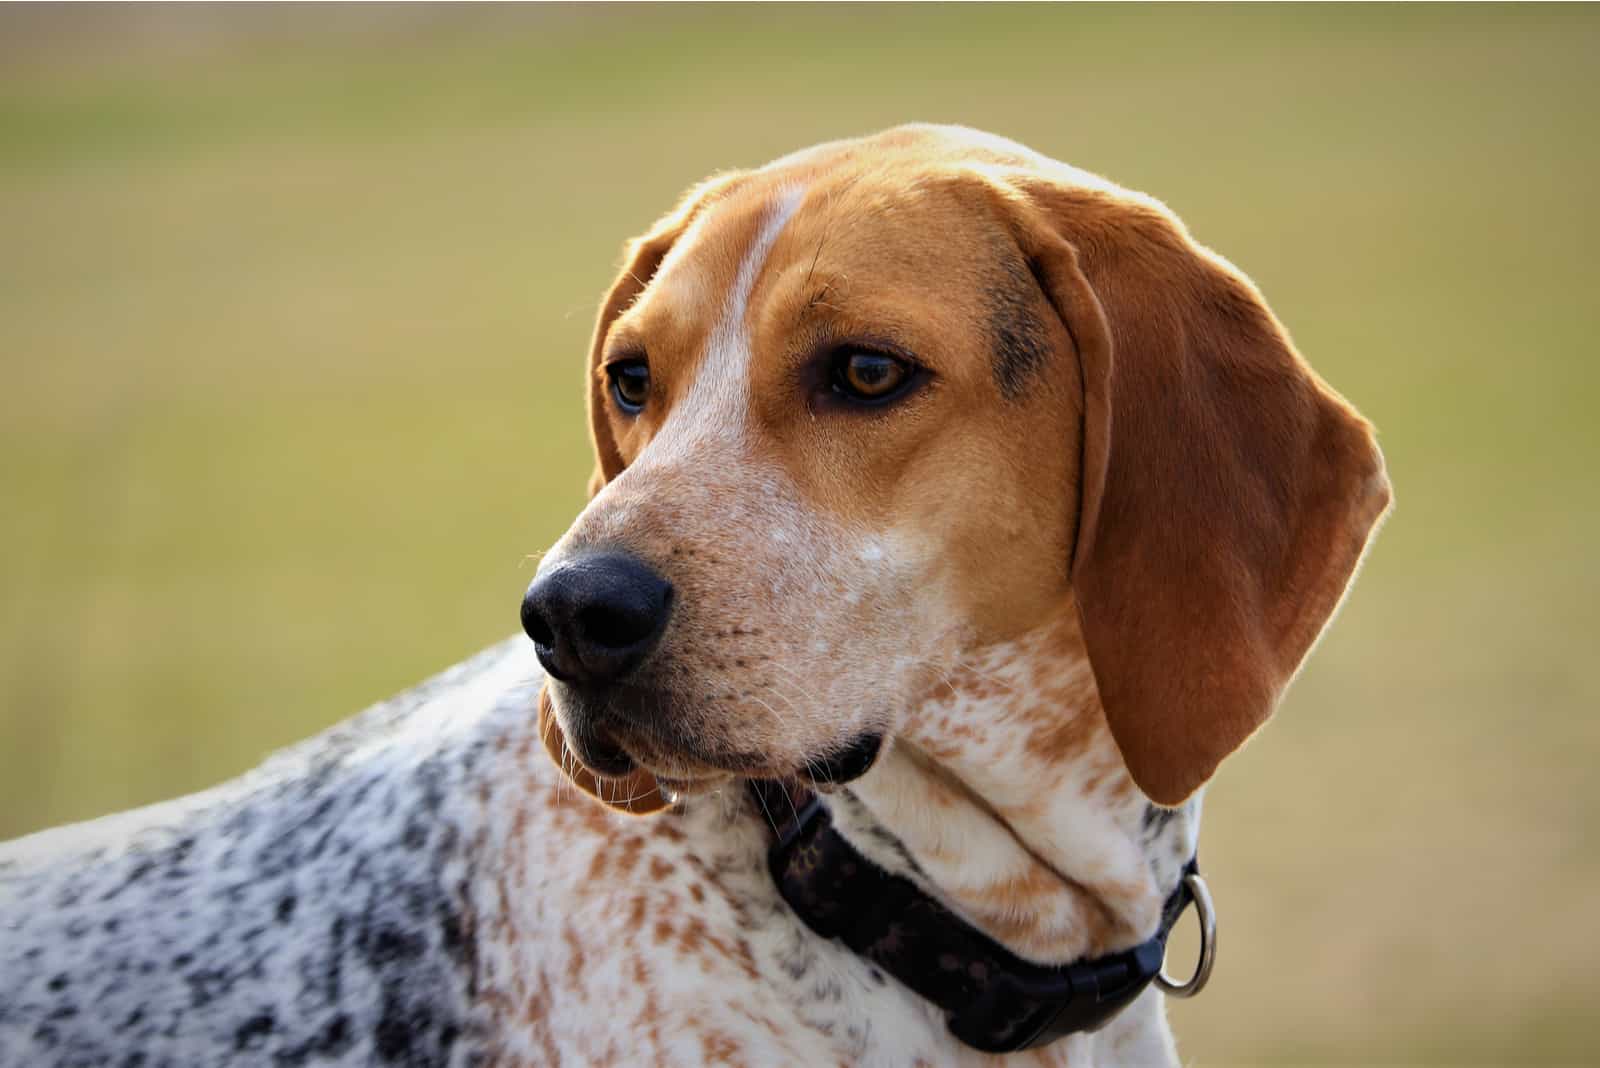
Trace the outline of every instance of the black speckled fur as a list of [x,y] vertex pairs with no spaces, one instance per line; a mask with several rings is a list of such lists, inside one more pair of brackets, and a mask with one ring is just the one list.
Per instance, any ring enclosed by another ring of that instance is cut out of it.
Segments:
[[480,1027],[474,1020],[475,942],[464,890],[473,873],[449,799],[472,780],[479,740],[446,738],[438,749],[389,746],[384,743],[433,692],[458,685],[497,652],[492,651],[277,758],[252,775],[181,806],[146,809],[126,828],[84,824],[0,847],[0,1065],[4,1068],[183,1068],[212,1064],[289,1066],[317,1064],[471,1065],[483,1061]]

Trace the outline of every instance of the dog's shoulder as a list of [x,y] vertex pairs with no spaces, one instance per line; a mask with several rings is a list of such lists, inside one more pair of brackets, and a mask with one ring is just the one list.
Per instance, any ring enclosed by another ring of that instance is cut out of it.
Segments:
[[[24,838],[0,851],[0,1062],[25,1063],[24,1052],[76,1063],[118,1050],[145,1050],[147,1065],[267,1049],[286,1065],[347,1057],[441,1060],[468,1031],[474,942],[466,893],[473,857],[481,767],[524,734],[532,738],[539,670],[522,643],[505,643],[288,751],[237,780],[189,798]],[[556,776],[532,760],[528,776]]]

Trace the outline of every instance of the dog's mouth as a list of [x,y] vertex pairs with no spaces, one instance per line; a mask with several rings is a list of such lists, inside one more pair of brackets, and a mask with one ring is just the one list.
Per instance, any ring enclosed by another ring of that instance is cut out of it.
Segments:
[[824,788],[843,785],[859,779],[875,765],[884,748],[885,735],[875,731],[862,732],[845,744],[794,763],[773,761],[769,755],[707,746],[702,739],[689,738],[661,723],[604,713],[580,715],[567,741],[574,754],[595,776],[619,779],[643,770],[654,776],[662,787],[676,794],[704,793],[732,778],[763,778],[784,780]]
[[806,776],[816,785],[842,785],[852,782],[866,774],[876,762],[883,748],[884,737],[881,733],[869,732],[861,735],[845,746],[832,752],[818,760],[807,761],[805,765]]
[[574,754],[583,765],[600,777],[621,778],[633,773],[639,766],[612,733],[603,727],[595,729],[569,733],[567,741]]
[[638,720],[591,709],[573,717],[575,727],[567,736],[568,745],[579,761],[600,778],[623,778],[642,770],[652,775],[663,787],[678,793],[698,793],[732,777],[757,777],[766,774],[768,762],[758,754],[715,749],[664,724]]
[[597,755],[604,766],[589,765],[597,774],[618,778],[640,769],[650,772],[664,789],[679,796],[708,792],[734,778],[783,780],[825,789],[851,783],[865,775],[875,764],[884,747],[884,735],[869,732],[820,757],[802,760],[794,767],[783,766],[748,755],[709,754],[699,750],[688,755],[679,750],[663,751],[650,739],[623,742],[611,736]]

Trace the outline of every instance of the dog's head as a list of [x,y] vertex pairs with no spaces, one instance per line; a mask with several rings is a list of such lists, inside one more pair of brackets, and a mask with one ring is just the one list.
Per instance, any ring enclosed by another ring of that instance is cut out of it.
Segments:
[[545,559],[524,603],[524,622],[550,675],[547,738],[562,761],[614,781],[610,800],[637,796],[654,777],[673,791],[693,792],[736,776],[799,776],[837,782],[863,773],[884,741],[908,729],[927,695],[973,654],[1071,619],[1080,630],[1107,719],[1132,779],[1157,803],[1183,801],[1262,723],[1339,602],[1390,491],[1370,427],[1307,367],[1247,279],[1199,245],[1161,204],[1003,140],[956,128],[907,127],[862,140],[830,144],[704,183],[628,250],[623,270],[603,303],[590,355],[588,405],[598,462],[589,505]]

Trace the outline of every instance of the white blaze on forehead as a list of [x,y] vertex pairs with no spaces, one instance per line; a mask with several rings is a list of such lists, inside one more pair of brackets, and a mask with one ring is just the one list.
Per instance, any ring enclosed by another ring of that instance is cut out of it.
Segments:
[[[634,507],[649,494],[641,491],[653,473],[711,461],[703,447],[741,449],[750,405],[751,340],[746,322],[752,293],[776,241],[802,200],[804,189],[793,185],[781,188],[766,206],[758,233],[743,255],[732,285],[717,311],[718,321],[708,336],[707,348],[684,398],[672,409],[660,431],[625,470],[594,497],[568,535],[590,544],[622,535],[631,524]],[[757,465],[740,465],[744,486],[756,498],[770,505],[784,499],[784,487]],[[693,257],[696,243],[686,238],[675,245],[670,257]],[[781,527],[778,514],[769,508],[763,518],[764,527],[775,532]],[[541,563],[541,570],[564,553],[559,546]],[[694,225],[696,229],[709,224],[705,217]]]
[[756,282],[776,240],[800,204],[804,190],[793,185],[781,188],[768,206],[760,231],[745,253],[714,330],[710,333],[707,350],[691,388],[668,422],[678,424],[671,428],[694,439],[706,435],[739,436],[749,404],[749,370],[752,354],[747,319],[749,301]]

